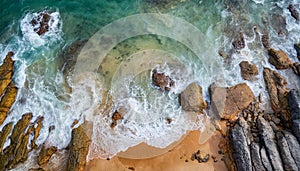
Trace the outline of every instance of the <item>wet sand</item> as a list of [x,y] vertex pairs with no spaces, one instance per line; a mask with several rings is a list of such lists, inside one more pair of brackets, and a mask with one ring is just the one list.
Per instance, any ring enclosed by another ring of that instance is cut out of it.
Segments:
[[[128,170],[143,171],[151,171],[155,170],[157,171],[161,170],[166,171],[200,171],[198,170],[207,171],[226,171],[227,169],[224,162],[222,160],[223,154],[219,154],[219,143],[224,140],[220,133],[217,131],[215,131],[208,141],[203,144],[199,145],[199,138],[200,134],[199,131],[190,131],[187,135],[176,147],[169,151],[156,157],[145,159],[130,159],[117,156],[114,157],[109,160],[102,159],[98,159],[90,161],[87,165],[85,169],[87,171],[124,171]],[[200,163],[196,160],[192,161],[191,158],[192,154],[199,150],[209,154],[210,154],[210,158],[208,162],[204,163]],[[217,160],[215,163],[211,156],[215,156]],[[140,153],[148,153],[146,151]]]

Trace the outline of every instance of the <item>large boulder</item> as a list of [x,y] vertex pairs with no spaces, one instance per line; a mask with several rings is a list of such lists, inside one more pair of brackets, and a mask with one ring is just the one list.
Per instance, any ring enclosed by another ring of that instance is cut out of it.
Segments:
[[241,77],[242,75],[243,79],[248,80],[253,80],[254,77],[258,75],[258,69],[256,65],[255,64],[251,64],[247,61],[243,61],[239,64],[241,71]]
[[258,126],[260,138],[261,138],[265,147],[271,163],[274,169],[275,170],[279,170],[283,171],[282,161],[280,155],[279,150],[278,152],[275,134],[271,126],[262,116],[258,116],[257,123],[258,121]]
[[179,102],[183,110],[187,111],[202,112],[207,106],[207,104],[203,98],[202,92],[202,88],[196,83],[191,83],[179,96]]
[[284,122],[284,123],[288,123],[290,120],[290,115],[287,97],[289,92],[286,86],[287,82],[285,78],[278,73],[268,68],[263,69],[263,74],[266,86],[270,99],[271,106],[276,115],[281,118]]
[[209,89],[210,89],[211,105],[213,112],[219,114],[221,118],[226,119],[233,120],[237,115],[239,113],[249,105],[254,99],[254,95],[252,91],[249,86],[245,83],[244,83],[233,86],[225,88],[219,87],[218,88],[215,84],[211,85]]
[[292,67],[293,63],[289,58],[287,54],[284,51],[280,50],[276,50],[271,48],[271,49],[268,50],[269,60],[270,63],[275,66],[276,69],[288,69]]
[[80,126],[72,130],[72,137],[70,145],[70,152],[67,166],[67,170],[70,171],[83,171],[86,163],[86,157],[88,153],[89,149],[89,146],[91,142],[91,140],[87,134],[82,124]]

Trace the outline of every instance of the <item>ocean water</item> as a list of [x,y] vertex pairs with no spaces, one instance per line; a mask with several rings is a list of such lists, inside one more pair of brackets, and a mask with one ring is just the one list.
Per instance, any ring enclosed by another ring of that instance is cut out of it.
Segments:
[[[205,99],[209,101],[208,86],[214,82],[221,86],[230,86],[245,82],[250,86],[256,96],[262,95],[264,102],[262,106],[267,111],[271,111],[262,75],[263,67],[275,68],[268,63],[267,54],[259,40],[265,31],[269,31],[271,47],[284,50],[294,62],[298,62],[293,44],[300,43],[300,26],[290,14],[287,8],[291,2],[295,7],[300,12],[300,2],[296,0],[291,1],[285,0],[272,1],[268,0],[245,0],[241,1],[229,0],[215,0],[211,1],[189,0],[173,1],[137,0],[133,1],[109,0],[94,1],[82,0],[74,2],[65,0],[55,1],[36,1],[22,0],[13,2],[5,0],[0,2],[0,60],[3,60],[8,51],[15,52],[13,58],[16,62],[14,80],[19,89],[17,99],[10,114],[4,122],[18,121],[25,112],[33,112],[34,119],[41,115],[45,118],[37,144],[41,144],[45,142],[50,145],[54,145],[61,149],[65,148],[70,142],[73,121],[79,120],[77,126],[87,120],[93,124],[91,137],[92,142],[87,160],[111,157],[128,148],[143,142],[153,146],[163,148],[182,137],[189,130],[196,130],[203,131],[205,126],[202,116],[184,112],[178,102],[178,95],[189,83],[198,82],[202,87]],[[170,92],[166,93],[161,92],[151,85],[151,71],[154,67],[165,73],[175,81],[175,85]],[[42,11],[47,11],[51,13],[51,24],[48,32],[39,37],[33,30],[30,21]],[[246,81],[241,78],[239,64],[243,59],[255,64],[259,67],[259,74],[254,81]],[[81,41],[87,42],[78,53],[78,59],[74,64],[62,57],[65,51],[72,43]],[[286,21],[287,34],[283,36],[278,35],[271,16],[275,13],[282,15]],[[278,71],[287,78],[289,88],[299,89],[299,78],[293,74],[291,70]],[[237,51],[232,51],[232,42],[234,38],[241,30],[244,35],[246,44],[245,48]],[[110,128],[112,113],[116,110],[124,111],[124,119],[118,123],[114,130]],[[106,111],[100,108],[101,104],[108,104],[110,98],[114,104]],[[231,57],[224,59],[217,54],[221,49]],[[167,116],[173,119],[171,125],[166,122]],[[49,133],[48,128],[53,125],[55,129]],[[206,111],[209,118],[212,114]]]

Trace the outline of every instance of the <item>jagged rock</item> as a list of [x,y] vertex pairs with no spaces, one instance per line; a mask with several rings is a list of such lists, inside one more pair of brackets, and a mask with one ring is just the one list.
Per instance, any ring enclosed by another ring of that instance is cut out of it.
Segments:
[[277,13],[276,13],[271,16],[271,24],[273,28],[278,34],[280,36],[286,36],[284,37],[288,36],[288,31],[286,27],[287,26],[286,21],[286,19],[281,15]]
[[285,138],[281,132],[276,132],[277,142],[280,152],[281,157],[283,162],[284,169],[287,170],[292,170],[290,171],[298,170],[297,166],[293,158],[289,149],[288,144]]
[[0,143],[0,153],[1,153],[6,140],[12,129],[13,124],[12,122],[7,124],[2,128],[2,131],[0,133],[0,138],[1,136]]
[[210,92],[211,102],[211,106],[214,112],[219,114],[221,118],[226,119],[233,120],[240,111],[246,108],[254,99],[254,95],[252,91],[249,86],[245,83],[243,83],[230,87],[226,88],[218,87],[214,84],[210,86],[209,90]]
[[270,162],[266,152],[265,147],[262,146],[260,152],[262,163],[265,169],[265,170],[269,171],[273,171],[272,167],[271,162]]
[[33,18],[30,23],[33,27],[35,32],[39,35],[41,35],[49,31],[49,24],[51,17],[49,12],[45,11],[41,12],[40,12],[37,17]]
[[11,52],[8,52],[4,60],[2,65],[0,67],[0,96],[2,95],[7,87],[12,81],[13,71],[14,61],[12,60],[13,52],[9,51]]
[[48,148],[44,147],[46,146],[44,145],[41,150],[38,157],[38,164],[41,165],[42,165],[48,162],[53,154],[57,151],[57,147],[53,146],[52,146]]
[[300,119],[300,107],[298,102],[299,94],[296,90],[290,90],[288,94],[288,101],[291,117],[292,120],[299,119]]
[[238,33],[240,34],[237,34],[233,42],[232,43],[233,46],[235,50],[240,50],[244,48],[245,47],[245,43],[244,36],[242,32]]
[[270,47],[269,34],[270,33],[266,32],[262,35],[261,40],[261,41],[263,45],[266,49],[269,49]]
[[280,50],[276,50],[271,48],[271,49],[268,50],[269,60],[270,63],[275,66],[276,69],[288,69],[292,67],[293,63],[289,58],[287,54],[284,51]]
[[293,63],[293,65],[291,66],[293,70],[296,75],[300,76],[300,64],[298,63]]
[[294,44],[294,47],[297,53],[297,57],[300,61],[300,43],[298,44]]
[[38,147],[35,143],[39,135],[41,129],[43,125],[42,122],[44,118],[43,116],[39,116],[36,122],[37,122],[37,125],[34,130],[34,136],[32,140],[32,141],[31,145],[32,143],[32,148],[36,148]]
[[290,121],[290,114],[289,110],[287,97],[288,93],[288,91],[286,87],[287,82],[285,78],[278,73],[266,67],[263,71],[264,81],[265,79],[266,86],[270,99],[271,106],[275,113],[275,115],[276,113],[281,120],[282,118],[284,122],[287,123]]
[[295,119],[297,120],[293,120],[292,123],[292,129],[294,134],[297,138],[297,139],[300,144],[300,119]]
[[187,111],[202,112],[207,106],[207,104],[203,98],[202,92],[202,88],[196,83],[191,83],[179,96],[179,102],[183,110]]
[[257,122],[258,124],[259,133],[265,147],[269,158],[274,170],[283,170],[282,161],[280,157],[279,151],[278,151],[275,139],[275,135],[272,128],[268,122],[261,116],[258,116]]
[[7,88],[2,98],[1,97],[0,106],[0,125],[2,124],[7,116],[8,113],[11,107],[15,101],[15,100],[17,93],[17,89],[13,83],[11,82]]
[[300,152],[299,154],[300,149],[300,145],[297,140],[295,136],[291,133],[288,131],[282,131],[285,138],[287,142],[289,149],[291,153],[292,157],[294,160],[298,168],[299,171],[300,169]]
[[238,171],[247,171],[252,170],[252,166],[251,159],[250,150],[248,145],[250,145],[249,136],[249,128],[246,122],[243,118],[240,118],[239,120],[231,130],[230,132],[230,136],[232,149],[232,154]]
[[251,145],[251,157],[253,168],[254,171],[260,171],[265,170],[264,165],[263,165],[260,153],[260,145],[258,143],[254,142]]
[[300,20],[299,13],[297,10],[297,8],[296,10],[293,4],[290,4],[288,7],[288,8],[290,12],[292,17],[296,19],[296,21],[299,21]]
[[255,64],[251,64],[247,61],[242,61],[239,65],[241,69],[241,73],[242,77],[246,80],[253,80],[253,79],[257,74],[258,76],[258,69],[256,65]]
[[82,125],[80,125],[80,126],[72,130],[72,137],[70,145],[70,151],[69,158],[67,166],[67,170],[70,171],[81,171],[83,170],[86,163],[86,157],[88,153],[89,149],[89,144],[90,146],[91,141],[87,133],[84,129]]
[[174,81],[168,76],[163,73],[159,73],[155,68],[152,72],[152,82],[154,86],[159,87],[161,91],[167,90],[165,91],[170,91],[171,87],[175,86],[174,85]]

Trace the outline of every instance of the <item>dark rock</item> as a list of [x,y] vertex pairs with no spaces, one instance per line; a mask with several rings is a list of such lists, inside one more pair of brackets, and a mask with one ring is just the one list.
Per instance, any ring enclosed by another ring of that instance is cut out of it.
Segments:
[[199,150],[198,151],[192,154],[191,159],[192,161],[196,160],[200,163],[204,162],[208,162],[209,158],[210,160],[210,155],[206,153],[202,152]]
[[263,45],[266,49],[269,49],[270,47],[269,33],[267,32],[266,32],[262,35],[261,40],[261,41]]
[[152,82],[154,86],[159,87],[161,91],[167,90],[165,91],[170,91],[171,87],[172,87],[174,86],[174,82],[170,77],[165,75],[164,73],[159,73],[155,68],[152,72]]
[[300,17],[299,16],[299,11],[298,13],[297,8],[296,10],[293,4],[290,4],[288,7],[288,8],[290,12],[292,17],[296,19],[296,21],[299,21]]
[[187,111],[202,112],[207,106],[207,104],[203,98],[202,92],[202,88],[197,83],[193,83],[189,85],[188,86],[179,96],[179,102],[183,110]]
[[87,133],[84,129],[82,125],[80,125],[80,126],[72,130],[72,137],[70,145],[70,152],[67,166],[67,170],[70,171],[81,171],[83,170],[86,163],[86,157],[88,153],[89,149],[89,144],[90,146],[91,141]]
[[295,136],[291,133],[288,131],[282,131],[285,138],[287,142],[289,149],[291,153],[292,157],[294,160],[298,168],[299,171],[300,169],[300,152],[299,154],[300,149],[300,145],[297,140]]
[[265,169],[265,170],[269,171],[273,171],[271,163],[267,155],[265,148],[262,146],[260,152],[262,163]]
[[291,171],[298,170],[297,166],[293,158],[289,149],[288,143],[287,142],[285,138],[281,132],[276,132],[277,142],[280,152],[281,157],[283,162],[284,169],[288,171],[288,170]]
[[299,94],[296,90],[290,90],[288,94],[288,99],[289,109],[291,114],[291,118],[292,120],[299,119],[300,119],[300,107],[298,102]]
[[40,165],[44,165],[42,164],[48,163],[48,162],[53,154],[57,151],[57,147],[52,146],[48,148],[44,147],[46,146],[44,145],[41,150],[38,157],[38,164]]
[[212,84],[209,89],[210,93],[211,102],[211,106],[214,112],[220,115],[221,118],[230,120],[234,120],[234,118],[254,100],[254,95],[252,91],[246,83],[242,83],[231,87],[225,88],[215,86],[217,85]]
[[257,123],[258,123],[259,133],[265,147],[269,158],[274,170],[283,170],[282,161],[278,150],[277,147],[275,139],[275,135],[272,128],[268,122],[261,116],[258,116]]
[[264,165],[263,165],[260,153],[260,145],[257,143],[253,142],[251,145],[251,154],[252,164],[254,169],[252,170],[256,171],[260,171],[265,170]]
[[299,61],[300,59],[300,43],[298,44],[294,44],[294,47],[297,53],[297,57]]
[[300,119],[295,119],[297,120],[293,120],[292,123],[292,129],[294,134],[297,138],[297,139],[300,144]]
[[255,64],[251,64],[247,61],[242,61],[239,65],[241,69],[241,73],[242,77],[246,80],[253,80],[253,79],[257,74],[258,76],[258,69],[256,65]]
[[268,92],[270,99],[271,106],[273,110],[278,116],[281,120],[283,120],[285,124],[288,124],[290,120],[290,115],[287,97],[288,95],[288,90],[286,87],[287,82],[285,78],[278,73],[268,68],[263,69],[263,74],[266,85],[266,88]]
[[251,159],[250,150],[248,145],[250,145],[249,134],[249,128],[246,122],[243,118],[240,118],[239,121],[235,125],[230,131],[230,137],[232,149],[232,154],[238,171],[247,171],[252,170],[252,166]]
[[283,36],[287,37],[288,35],[288,31],[286,27],[286,25],[287,27],[286,20],[283,16],[278,13],[276,13],[271,16],[271,24],[273,28],[278,34],[279,36]]
[[49,24],[51,17],[49,12],[43,11],[44,12],[40,12],[37,17],[32,19],[30,23],[34,27],[34,31],[39,35],[41,35],[49,31]]
[[269,60],[270,63],[275,66],[276,69],[288,69],[292,67],[293,63],[289,58],[287,54],[284,51],[280,50],[276,50],[271,48],[271,49],[268,50]]
[[300,64],[298,63],[293,63],[293,65],[291,66],[293,70],[296,75],[300,76]]
[[30,169],[28,170],[30,171],[46,171],[42,168],[32,168]]
[[244,48],[245,47],[245,43],[244,36],[242,32],[238,33],[240,34],[237,34],[233,42],[232,43],[233,46],[235,50],[240,50]]
[[13,71],[14,61],[12,60],[13,52],[9,51],[11,52],[8,52],[4,60],[2,65],[0,67],[0,96],[3,95],[4,92],[8,86],[12,81]]

